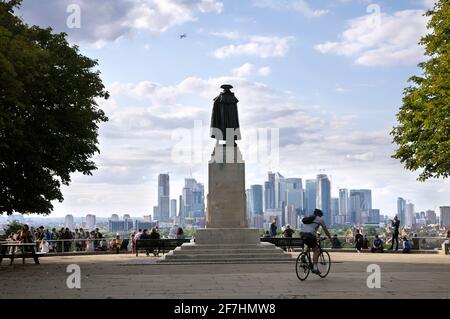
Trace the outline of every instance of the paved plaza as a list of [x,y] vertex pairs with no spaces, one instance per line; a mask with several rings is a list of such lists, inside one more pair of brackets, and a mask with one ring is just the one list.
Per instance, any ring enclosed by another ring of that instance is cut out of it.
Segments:
[[[295,273],[295,263],[265,264],[208,264],[188,265],[158,264],[155,257],[136,257],[130,254],[122,255],[104,255],[49,257],[41,258],[41,265],[34,265],[30,259],[24,266],[20,260],[16,260],[14,266],[9,266],[9,260],[4,260],[0,268],[0,298],[178,298],[333,298],[450,298],[450,256],[437,255],[369,254],[343,253],[331,253],[333,263],[330,275],[324,280],[312,274],[304,283],[298,280]],[[69,274],[66,270],[69,264],[78,264],[81,269],[81,289],[67,289],[66,281]],[[369,264],[378,264],[381,268],[381,288],[368,289],[366,281],[369,275],[366,271]]]

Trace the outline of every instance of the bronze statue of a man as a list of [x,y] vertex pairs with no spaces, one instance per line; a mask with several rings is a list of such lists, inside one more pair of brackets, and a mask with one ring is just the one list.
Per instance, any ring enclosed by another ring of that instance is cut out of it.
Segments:
[[211,137],[216,139],[218,144],[222,140],[229,144],[241,139],[238,115],[237,103],[239,102],[234,93],[229,90],[233,88],[230,84],[225,84],[220,87],[224,90],[214,99],[214,103],[211,120]]

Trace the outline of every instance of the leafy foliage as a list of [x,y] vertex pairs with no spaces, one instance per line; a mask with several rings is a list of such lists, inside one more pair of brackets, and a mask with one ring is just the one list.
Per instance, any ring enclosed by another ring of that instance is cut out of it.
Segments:
[[88,176],[96,168],[95,164],[90,158],[98,151],[98,124],[107,120],[104,112],[97,107],[96,98],[108,98],[108,94],[104,89],[99,72],[94,70],[98,63],[80,54],[77,46],[69,46],[65,33],[53,34],[51,28],[43,29],[36,26],[28,26],[19,18],[14,15],[14,10],[22,1],[0,1],[0,214],[17,212],[26,213],[48,214],[53,210],[52,200],[63,201],[60,185],[70,185],[70,173],[79,172]]
[[9,235],[13,233],[17,233],[18,231],[22,229],[23,225],[16,220],[12,220],[14,221],[9,222],[5,229],[4,227],[5,238],[9,236]]
[[430,178],[447,178],[450,174],[450,49],[450,0],[440,0],[435,5],[434,9],[427,12],[426,15],[431,17],[428,27],[432,32],[421,39],[420,44],[425,45],[428,61],[418,64],[423,71],[423,76],[414,76],[409,79],[412,84],[404,90],[403,104],[397,116],[399,124],[392,132],[394,142],[399,146],[393,157],[400,160],[406,168],[413,171],[420,170],[419,180],[424,181]]

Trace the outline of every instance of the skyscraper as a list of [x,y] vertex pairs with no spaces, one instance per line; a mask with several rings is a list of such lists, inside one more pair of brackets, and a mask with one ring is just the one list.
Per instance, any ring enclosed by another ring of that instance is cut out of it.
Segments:
[[73,229],[74,227],[74,219],[73,215],[68,214],[68,215],[65,216],[65,227],[70,228],[68,229]]
[[317,185],[316,180],[306,180],[305,191],[305,214],[308,215],[312,214],[317,206],[316,205],[317,190],[316,183]]
[[175,199],[171,199],[170,204],[170,218],[172,219],[176,217],[177,215],[177,200]]
[[344,219],[346,223],[352,223],[351,215],[349,211],[349,198],[348,189],[339,189],[339,216],[344,216],[343,220]]
[[264,184],[264,210],[273,209],[275,208],[275,194],[274,183],[270,181],[266,181]]
[[263,213],[263,190],[262,185],[251,185],[249,192],[250,202],[250,208],[249,212],[251,217],[255,215],[262,215]]
[[321,209],[323,213],[323,217],[326,224],[331,225],[331,185],[330,181],[327,176],[323,174],[319,174],[316,179],[317,199],[316,204],[317,208]]
[[406,225],[406,200],[400,197],[398,197],[397,202],[397,217],[399,218],[401,226],[402,225]]
[[302,214],[304,210],[304,191],[302,185],[302,179],[300,178],[290,178],[286,179],[286,207],[292,205],[293,205],[297,214]]
[[339,216],[339,198],[331,198],[331,205],[330,209],[331,215],[331,224],[339,223],[338,222],[339,219],[335,218]]
[[285,204],[286,196],[286,180],[283,175],[277,172],[274,177],[275,201],[275,208],[280,209],[282,209]]
[[271,172],[268,172],[268,180],[264,185],[264,210],[273,209],[275,208],[275,174]]
[[110,220],[115,221],[119,221],[119,215],[117,214],[112,214],[112,216],[111,216]]
[[441,206],[440,209],[440,223],[441,227],[446,227],[450,226],[450,206]]
[[182,198],[183,202],[183,217],[205,217],[204,191],[204,186],[202,183],[198,183],[195,179],[191,178],[185,178],[185,185],[183,188],[183,194]]
[[360,190],[350,190],[349,205],[350,212],[353,223],[358,224],[363,224],[368,217],[370,208],[372,210],[372,197],[371,190],[367,189],[362,189]]
[[161,222],[169,222],[170,212],[170,179],[169,174],[159,174],[158,179],[158,220]]
[[409,203],[407,204],[406,205],[406,217],[405,226],[409,227],[410,229],[415,223],[415,214],[414,212],[415,208],[413,203]]

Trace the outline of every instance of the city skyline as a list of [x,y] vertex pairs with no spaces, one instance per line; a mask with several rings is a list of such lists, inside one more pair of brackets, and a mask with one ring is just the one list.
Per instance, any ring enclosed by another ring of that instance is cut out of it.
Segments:
[[[259,184],[253,184],[246,187],[247,203],[247,214],[253,214],[254,209],[252,194],[256,187],[261,201],[261,206],[261,215],[268,209],[282,209],[292,204],[292,201],[300,201],[292,190],[301,189],[301,204],[296,205],[296,209],[301,209],[304,215],[312,214],[312,210],[307,204],[311,201],[315,203],[314,208],[319,208],[321,199],[318,190],[318,179],[326,179],[327,191],[334,188],[326,174],[317,174],[315,179],[305,179],[301,177],[286,177],[278,172],[268,171],[267,175],[269,180]],[[410,215],[414,213],[439,210],[439,207],[445,207],[449,205],[442,205],[420,209],[416,209],[415,201],[410,199],[406,200],[399,195],[396,200],[396,209],[392,212],[386,212],[378,208],[373,208],[372,201],[372,189],[354,189],[347,187],[339,187],[336,192],[330,191],[329,196],[329,217],[328,224],[340,224],[333,218],[338,215],[344,216],[353,223],[360,223],[356,215],[357,211],[363,211],[369,214],[373,211],[378,211],[378,215],[384,215],[392,217],[396,215],[410,225],[412,218],[406,211],[410,206]],[[167,222],[175,216],[192,217],[195,209],[189,214],[185,214],[187,191],[190,198],[197,198],[197,212],[207,209],[205,205],[204,184],[191,177],[184,177],[184,185],[179,193],[175,190],[175,196],[167,195],[170,189],[170,177],[168,173],[158,174],[157,192],[159,195],[158,204],[163,197],[167,202],[167,218],[161,219],[159,205],[153,205],[151,216],[156,220]],[[97,216],[105,217],[122,215],[129,216],[127,212],[108,212]],[[139,218],[150,212],[150,208],[144,213],[135,212],[134,218]],[[85,215],[78,215],[67,212],[59,217],[67,217],[67,215],[73,215],[78,218],[83,218]],[[266,191],[273,189],[273,203],[267,201],[270,196]],[[332,213],[334,199],[338,205],[335,207],[336,215]],[[285,199],[280,198],[280,188],[282,186]],[[312,184],[314,193],[309,195],[309,188]],[[58,217],[58,215],[53,214],[48,217]],[[198,205],[201,201],[203,197],[203,204]],[[403,204],[404,211],[400,210]],[[356,201],[351,199],[356,196]],[[192,203],[195,199],[189,199]],[[311,195],[315,198],[310,200]],[[282,218],[284,222],[284,212]],[[196,188],[197,193],[193,192]]]
[[[394,214],[398,196],[414,200],[417,210],[425,210],[449,204],[450,180],[430,180],[423,183],[415,181],[419,172],[409,172],[396,160],[391,158],[395,148],[389,133],[395,124],[395,116],[402,102],[402,93],[410,76],[420,72],[416,65],[423,60],[423,49],[416,44],[426,32],[427,19],[423,14],[433,1],[377,1],[380,25],[373,24],[375,18],[366,1],[349,1],[327,0],[316,2],[303,0],[304,6],[290,6],[288,2],[250,0],[240,2],[238,7],[233,1],[199,0],[184,2],[170,2],[176,12],[186,12],[180,16],[149,1],[101,1],[104,14],[99,15],[95,6],[84,1],[62,0],[31,1],[24,0],[19,13],[27,23],[53,27],[55,31],[67,31],[70,43],[79,45],[81,53],[98,60],[98,68],[111,98],[99,104],[111,121],[101,125],[99,133],[100,153],[93,158],[99,168],[90,177],[74,173],[70,187],[62,187],[65,202],[55,202],[54,216],[91,213],[106,216],[112,211],[135,212],[153,214],[152,208],[159,199],[154,187],[159,172],[172,172],[170,199],[175,199],[184,183],[184,176],[194,176],[200,181],[207,181],[207,162],[177,163],[172,153],[179,140],[175,134],[179,129],[192,130],[198,120],[208,128],[213,99],[224,83],[231,83],[237,96],[243,144],[247,143],[251,129],[279,129],[279,165],[275,167],[263,162],[246,165],[246,186],[264,183],[266,171],[280,171],[286,176],[314,179],[320,173],[328,174],[332,184],[331,195],[336,198],[338,188],[369,189],[382,212]],[[81,8],[82,26],[78,29],[66,28],[67,5],[78,2]],[[214,143],[205,132],[195,145],[210,153]],[[186,38],[180,39],[179,34],[187,34]],[[250,155],[243,151],[244,160]]]

